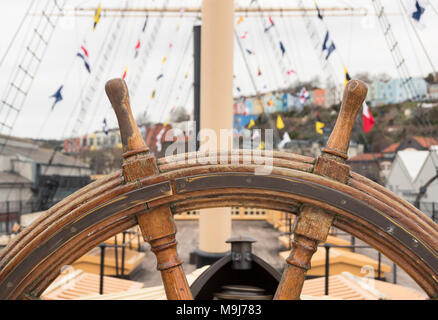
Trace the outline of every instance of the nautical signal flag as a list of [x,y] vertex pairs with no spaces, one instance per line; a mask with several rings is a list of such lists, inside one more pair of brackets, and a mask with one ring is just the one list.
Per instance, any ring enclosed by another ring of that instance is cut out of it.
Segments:
[[83,61],[86,68],[89,73],[91,72],[89,61],[89,57],[88,52],[84,45],[83,44],[80,48],[80,52],[77,53],[77,57],[78,55]]
[[326,60],[328,59],[331,54],[336,48],[333,41],[331,40],[329,36],[329,32],[327,31],[325,36],[322,48],[322,52],[327,51],[327,53],[325,59]]
[[254,125],[255,127],[255,123],[254,119],[251,119],[248,125],[248,127],[249,129],[253,127]]
[[281,149],[283,148],[285,144],[292,141],[288,133],[289,132],[284,132],[283,137],[279,144],[278,143],[278,148]]
[[101,14],[101,5],[100,2],[95,12],[94,19],[93,30],[95,29],[100,20]]
[[265,145],[264,141],[261,141],[261,142],[257,148],[257,150],[264,150],[265,149]]
[[269,21],[270,25],[264,29],[264,32],[266,32],[270,30],[274,25],[274,23],[271,17],[269,15]]
[[106,136],[107,135],[108,135],[109,130],[108,127],[107,122],[105,117],[103,120],[103,130]]
[[284,123],[280,115],[277,116],[277,121],[276,126],[277,124],[277,129],[281,130],[282,129],[285,127]]
[[373,116],[368,107],[365,101],[364,100],[362,108],[363,110],[362,114],[363,126],[363,130],[367,133],[370,131],[373,126],[375,121]]
[[167,59],[167,55],[165,55],[162,60],[161,63],[164,64],[165,63]]
[[407,10],[410,14],[416,25],[418,27],[421,29],[425,28],[425,26],[421,18],[425,11],[426,7],[429,3],[427,0],[410,0],[408,9]]
[[155,96],[156,90],[155,88],[152,92],[151,97],[152,100]]
[[323,122],[317,121],[316,120],[315,127],[316,132],[322,135],[323,134],[323,130],[321,129],[326,125]]
[[258,67],[258,74],[256,75],[261,76],[262,74],[260,67]]
[[246,52],[251,55],[253,54],[253,51],[252,51],[248,49],[246,49]]
[[237,24],[238,25],[243,22],[244,19],[243,16],[240,16],[238,21]]
[[284,46],[281,40],[280,43],[280,48],[282,52],[282,57],[284,55],[286,51]]
[[273,100],[271,99],[273,98],[269,99],[269,101],[267,103],[268,106],[273,106],[274,104]]
[[125,67],[122,77],[123,81],[126,77],[127,71],[127,67]]
[[161,79],[163,76],[163,74],[159,74],[156,79],[157,80]]
[[414,6],[415,4],[415,11],[413,11],[411,15],[413,19],[419,22],[421,18],[425,11],[425,5],[422,6],[420,3],[420,1],[416,0]]
[[317,5],[316,0],[314,0],[314,3],[317,10],[317,15],[320,20],[323,20],[323,17],[319,8]]
[[63,99],[61,92],[62,88],[63,90],[63,85],[61,85],[56,92],[52,95],[49,97],[54,97],[55,99],[55,100],[52,106],[52,111],[54,108],[56,103],[57,103],[62,100],[63,100]]
[[321,119],[318,110],[317,112],[316,110],[315,115],[317,119],[317,120],[321,122]]
[[133,58],[137,58],[139,51],[139,47],[140,49],[141,43],[139,39],[135,47],[135,57]]
[[246,38],[248,34],[247,30],[246,32],[243,32],[245,33],[241,36],[239,37],[242,39],[246,39]]
[[287,73],[286,71],[287,75],[295,74],[296,72],[297,71],[290,69],[292,70],[288,70]]
[[343,66],[344,70],[345,77],[344,86],[351,80],[351,78],[345,66]]
[[307,101],[306,100],[310,98],[310,96],[306,89],[304,88],[306,87],[303,87],[300,92],[300,100],[301,104],[303,104]]

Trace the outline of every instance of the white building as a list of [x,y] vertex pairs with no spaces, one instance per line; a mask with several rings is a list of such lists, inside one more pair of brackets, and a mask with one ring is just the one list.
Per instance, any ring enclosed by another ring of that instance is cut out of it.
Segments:
[[[420,190],[432,177],[436,176],[438,167],[438,151],[437,146],[432,146],[429,151],[421,151],[409,149],[398,151],[387,179],[386,187],[402,198],[413,204]],[[438,179],[435,179],[428,187],[420,201],[425,204],[419,208],[431,217],[432,212],[423,208],[428,203],[438,203]]]
[[[59,151],[54,154],[53,149],[46,148],[42,148],[39,143],[29,139],[24,139],[12,137],[7,139],[3,136],[0,136],[0,146],[5,145],[0,156],[0,202],[11,201],[24,201],[29,200],[37,191],[39,185],[52,176],[56,176],[61,188],[68,189],[74,189],[76,184],[81,184],[81,179],[88,177],[91,173],[89,166],[78,159],[63,154]],[[66,184],[65,188],[61,184]]]

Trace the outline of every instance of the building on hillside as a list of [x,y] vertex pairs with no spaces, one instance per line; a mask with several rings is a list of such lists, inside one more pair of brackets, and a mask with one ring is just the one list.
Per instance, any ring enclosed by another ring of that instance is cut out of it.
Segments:
[[405,150],[411,150],[428,151],[431,146],[438,145],[438,141],[433,138],[414,136],[405,139],[400,143],[396,143],[392,144],[379,153],[368,153],[358,154],[352,157],[349,157],[348,162],[354,171],[376,182],[379,182],[383,184],[387,181],[391,169],[392,163],[398,151]]
[[368,89],[366,98],[366,102],[372,106],[375,106],[375,101],[378,101],[378,81],[374,81],[366,86],[368,86]]
[[63,152],[68,153],[77,153],[81,151],[89,150],[90,151],[99,150],[107,148],[116,148],[121,149],[122,147],[120,132],[118,128],[113,129],[109,129],[107,133],[103,131],[97,131],[88,135],[84,135],[79,138],[68,138],[63,141]]
[[[438,164],[437,147],[433,147],[428,151],[420,151],[411,149],[398,151],[386,183],[386,187],[400,197],[412,203],[414,203],[421,187],[422,187],[433,177],[437,175]],[[438,182],[436,179],[425,191],[421,199],[421,202],[425,202],[434,203],[438,202]]]
[[326,106],[325,97],[325,89],[317,89],[313,90],[313,103],[315,106],[324,107]]
[[304,106],[313,106],[314,104],[314,91],[312,90],[308,90],[309,98],[305,101]]
[[[403,85],[404,81],[403,79],[394,79],[392,80],[395,92],[395,99],[393,103],[400,103],[405,101],[409,99],[410,95],[404,87]],[[411,81],[412,87],[413,85],[413,90],[420,100],[426,99],[428,91],[428,86],[426,81],[422,78],[412,78]]]
[[[42,148],[39,143],[29,139],[25,139],[0,136],[0,144],[6,143],[2,153],[0,156],[0,216],[8,214],[16,215],[36,211],[45,210],[53,204],[69,195],[89,183],[91,171],[88,165],[84,163],[80,160],[63,154],[59,151],[56,152],[52,149]],[[5,230],[4,226],[0,226],[0,229]]]
[[432,145],[438,145],[438,140],[434,139],[436,138],[428,137],[413,136],[405,139],[400,143],[396,143],[392,144],[383,150],[382,152],[386,158],[394,158],[397,152],[398,151],[407,149],[422,150],[429,150]]
[[429,86],[428,87],[427,98],[431,100],[438,100],[438,83],[431,83],[427,85]]
[[420,192],[423,187],[424,189],[424,195],[421,196],[419,209],[425,213],[432,218],[436,222],[438,222],[438,178],[436,178],[429,184],[430,180],[438,175],[438,145],[430,147],[429,153],[420,170],[414,182],[417,189]]
[[[372,83],[369,87],[369,94],[367,95],[367,99],[371,106],[379,106],[389,104],[394,104],[401,103],[408,100],[412,93],[403,85],[404,81],[405,80],[397,78],[386,81],[377,80]],[[419,99],[426,99],[428,90],[427,83],[423,78],[412,78],[411,80],[412,88],[413,92],[418,95]]]
[[353,171],[366,177],[371,180],[376,182],[382,184],[384,183],[389,172],[391,165],[391,160],[385,159],[384,154],[382,153],[361,153],[348,159],[348,163]]
[[340,103],[342,99],[344,89],[344,85],[342,83],[341,85],[333,86],[325,89],[325,103],[327,108],[329,108],[334,105],[336,105]]

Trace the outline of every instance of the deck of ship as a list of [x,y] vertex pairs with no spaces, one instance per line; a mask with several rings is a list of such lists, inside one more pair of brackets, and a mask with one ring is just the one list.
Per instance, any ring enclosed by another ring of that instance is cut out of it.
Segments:
[[[232,236],[245,235],[255,238],[257,242],[253,244],[253,253],[263,259],[280,272],[283,270],[285,264],[278,253],[285,250],[278,239],[281,233],[266,221],[238,221],[234,220],[232,223]],[[181,258],[184,262],[183,267],[186,274],[190,273],[196,269],[196,265],[189,264],[189,257],[191,252],[196,248],[198,240],[198,221],[194,220],[181,220],[176,221],[178,233],[177,231],[178,251]],[[161,280],[160,273],[156,271],[156,260],[148,244],[144,244],[146,251],[146,257],[139,268],[131,276],[131,280],[143,282],[145,287],[149,287],[161,285]],[[424,292],[401,268],[397,268],[397,284]],[[377,251],[373,249],[359,248],[355,251],[366,255],[373,259],[377,260]],[[393,279],[393,271],[391,267],[391,271],[385,274],[386,280],[391,283]],[[382,262],[392,266],[392,262],[382,254]],[[356,245],[364,245],[366,244],[356,238]],[[350,236],[344,236],[345,239],[350,240]]]

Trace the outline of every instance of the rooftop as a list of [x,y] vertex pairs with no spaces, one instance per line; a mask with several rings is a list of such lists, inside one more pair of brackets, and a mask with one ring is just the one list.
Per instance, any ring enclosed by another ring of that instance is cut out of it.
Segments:
[[6,184],[10,183],[19,184],[32,184],[32,182],[24,177],[22,177],[22,176],[12,172],[1,172],[0,170],[0,184]]
[[429,155],[429,151],[407,150],[402,150],[397,153],[397,156],[402,162],[409,174],[412,181],[416,178],[428,155]]
[[373,161],[382,157],[383,157],[383,154],[381,153],[363,153],[355,156],[347,160],[350,162],[365,161]]
[[10,145],[8,142],[3,151],[4,154],[14,155],[18,158],[22,160],[28,160],[43,164],[48,164],[52,156],[53,156],[52,165],[66,165],[86,167],[88,168],[88,165],[76,158],[62,154],[61,152],[57,152],[53,155],[53,150],[46,148],[42,148],[35,144],[25,146],[25,145],[16,146],[14,145]]

